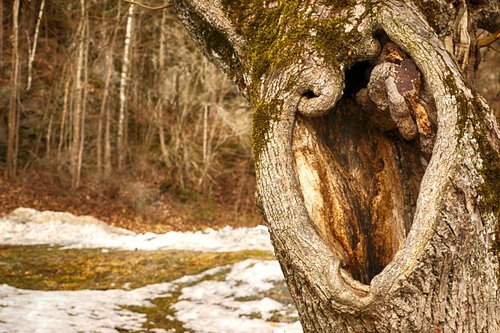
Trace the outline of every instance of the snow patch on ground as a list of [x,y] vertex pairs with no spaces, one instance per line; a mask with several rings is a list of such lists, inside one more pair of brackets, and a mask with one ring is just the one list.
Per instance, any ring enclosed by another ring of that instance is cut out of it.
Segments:
[[[215,268],[194,276],[187,276],[170,283],[156,284],[128,291],[122,290],[113,290],[99,291],[95,290],[69,291],[38,291],[18,289],[5,285],[0,285],[0,332],[37,332],[41,333],[50,332],[114,332],[123,329],[134,331],[142,331],[146,319],[144,314],[137,313],[121,308],[126,305],[151,306],[150,299],[168,296],[170,292],[181,285],[191,284],[181,289],[180,301],[172,306],[176,311],[176,318],[185,323],[185,327],[199,333],[265,333],[301,333],[300,323],[278,323],[265,321],[275,312],[285,312],[289,306],[266,297],[258,299],[257,295],[273,287],[273,282],[281,281],[283,277],[277,261],[246,260],[230,266]],[[230,270],[224,279],[210,280],[213,275],[226,269]],[[241,297],[248,297],[253,300],[244,301]],[[160,333],[166,330],[155,330]],[[260,318],[254,318],[257,313]]]
[[[215,268],[193,276],[185,276],[172,282],[151,285],[132,290],[116,290],[42,291],[20,289],[0,284],[0,333],[48,332],[117,332],[124,329],[133,332],[145,331],[143,327],[147,320],[146,315],[128,310],[126,306],[153,306],[152,299],[171,296],[171,292],[180,292],[179,301],[171,307],[175,312],[175,319],[184,323],[185,328],[197,333],[302,333],[296,311],[291,304],[285,304],[265,296],[265,292],[273,288],[277,282],[283,282],[283,276],[277,261],[246,260],[236,264]],[[209,230],[202,232],[171,232],[159,235],[151,233],[137,234],[128,230],[112,227],[94,218],[86,216],[78,217],[68,213],[40,212],[32,209],[20,208],[0,220],[0,244],[22,245],[51,244],[74,248],[103,248],[153,250],[167,249],[220,252],[253,249],[272,250],[267,229],[262,226],[254,228],[225,228],[219,231]],[[151,332],[170,333],[174,330],[152,329]],[[272,318],[288,318],[283,322],[271,321]]]
[[[135,305],[139,306],[146,305],[145,296],[135,290],[131,291],[118,290],[96,291],[85,290],[79,291],[38,291],[18,289],[5,285],[0,285],[0,332],[69,332],[117,332],[114,328],[119,328],[138,331],[142,329],[142,324],[145,320],[144,315],[126,310],[120,309],[120,305]],[[165,285],[167,291],[170,285]]]
[[[200,333],[238,332],[243,333],[262,333],[303,332],[299,322],[289,323],[272,323],[268,322],[274,312],[283,315],[289,314],[291,305],[287,305],[266,297],[255,297],[272,288],[274,282],[283,281],[283,276],[277,261],[267,261],[247,260],[233,265],[231,270],[224,281],[204,281],[198,284],[182,289],[181,301],[174,305],[177,312],[177,318],[186,324],[184,326]],[[297,316],[296,312],[292,312]]]
[[148,233],[138,234],[128,230],[110,226],[90,216],[76,216],[70,213],[52,212],[48,211],[42,212],[27,208],[18,208],[8,215],[0,219],[0,244],[21,245],[47,244],[60,245],[70,248],[111,248],[129,250],[155,250],[168,249],[211,252],[221,252],[238,251],[251,249],[273,251],[266,226],[259,226],[252,228],[236,228],[226,227],[218,231],[210,229],[194,232],[170,232],[163,234]]

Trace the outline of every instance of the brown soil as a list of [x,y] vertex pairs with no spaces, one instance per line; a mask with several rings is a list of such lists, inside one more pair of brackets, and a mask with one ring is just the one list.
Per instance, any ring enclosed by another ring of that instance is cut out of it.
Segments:
[[202,230],[208,227],[218,229],[228,225],[236,227],[250,227],[263,223],[255,207],[248,207],[243,211],[236,209],[231,204],[216,202],[213,198],[187,192],[179,193],[160,193],[159,187],[150,182],[136,180],[127,182],[105,182],[88,179],[81,181],[84,185],[74,192],[65,181],[50,171],[30,171],[14,180],[6,180],[3,176],[4,170],[0,167],[0,216],[5,216],[18,207],[24,207],[36,209],[41,211],[45,210],[69,212],[76,215],[91,215],[111,225],[124,228],[138,232],[152,232],[161,233],[173,230],[177,231]]

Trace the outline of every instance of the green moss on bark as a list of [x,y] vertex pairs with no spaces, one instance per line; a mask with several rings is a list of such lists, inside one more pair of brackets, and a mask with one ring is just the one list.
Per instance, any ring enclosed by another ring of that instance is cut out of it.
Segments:
[[480,197],[479,202],[479,208],[482,215],[486,218],[491,214],[496,222],[494,234],[495,233],[492,249],[500,260],[500,156],[500,152],[496,151],[489,140],[490,131],[485,124],[485,119],[488,111],[479,101],[477,95],[470,101],[462,94],[456,86],[453,78],[449,75],[445,81],[457,100],[458,110],[458,135],[461,140],[471,125],[472,129],[472,135],[477,143],[479,156],[482,162],[482,166],[479,171],[484,182],[478,186],[477,190]]
[[[306,51],[305,44],[315,46],[317,51],[334,65],[345,62],[345,59],[348,55],[348,47],[354,40],[344,32],[347,18],[339,16],[321,20],[315,19],[307,9],[307,3],[297,0],[284,1],[271,4],[267,1],[260,0],[246,1],[238,1],[222,0],[224,10],[237,29],[237,33],[243,36],[248,43],[245,56],[248,61],[252,79],[257,84],[264,75],[269,75],[273,72],[281,70],[299,60],[301,56],[309,56]],[[323,1],[324,4],[336,8],[347,5],[347,1]]]
[[[260,88],[262,84],[272,77],[280,77],[285,69],[300,61],[306,61],[305,57],[311,57],[311,47],[332,66],[346,65],[350,54],[348,49],[357,43],[358,37],[354,32],[348,35],[344,32],[348,17],[342,16],[336,16],[320,20],[314,17],[308,9],[309,3],[298,0],[272,2],[261,0],[234,1],[228,0],[222,0],[223,9],[237,30],[247,43],[247,47],[244,51],[245,65],[249,69],[251,81],[250,95],[255,105],[252,136],[254,156],[257,162],[260,154],[266,142],[265,136],[270,127],[271,119],[277,119],[283,103],[276,100],[270,101],[261,101]],[[337,11],[348,5],[350,1],[338,0],[336,1],[321,1],[321,5],[329,6]],[[285,78],[289,80],[295,78]]]
[[296,0],[280,2],[273,6],[262,0],[248,1],[234,1],[224,0],[223,6],[229,18],[233,21],[238,33],[244,37],[248,44],[245,57],[248,61],[252,82],[258,82],[262,76],[272,70],[280,69],[291,63],[300,48],[299,44],[308,34],[308,28],[304,25],[306,21],[301,10],[301,1]]
[[[262,101],[256,105],[253,116],[252,137],[252,145],[254,156],[258,157],[262,151],[267,141],[266,135],[269,131],[271,126],[271,122],[279,117],[279,111],[282,107],[283,101],[276,99],[269,101]],[[256,158],[256,166],[259,167],[259,160],[260,159]]]
[[358,39],[357,33],[352,33],[349,37],[345,32],[345,27],[347,23],[347,18],[343,17],[337,17],[319,22],[317,30],[317,37],[313,40],[318,50],[328,63],[334,64],[338,66],[341,64],[345,65],[349,63],[349,50],[357,43],[355,43]]
[[[472,125],[474,130],[474,137],[478,144],[479,152],[482,162],[481,175],[484,181],[478,188],[478,192],[481,197],[479,204],[480,211],[484,215],[492,214],[496,222],[494,234],[494,239],[492,249],[500,260],[500,170],[500,153],[493,148],[488,138],[490,134],[483,121],[472,121]],[[474,110],[478,119],[485,119],[487,111],[477,99],[474,103]],[[498,276],[500,280],[500,270]]]

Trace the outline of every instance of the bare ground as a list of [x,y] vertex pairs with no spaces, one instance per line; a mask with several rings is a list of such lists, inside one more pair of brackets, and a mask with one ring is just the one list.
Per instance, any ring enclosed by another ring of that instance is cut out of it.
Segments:
[[[139,232],[149,231],[159,233],[170,231],[202,230],[209,227],[216,229],[229,225],[236,227],[250,227],[263,223],[253,204],[253,198],[244,198],[248,202],[245,207],[235,207],[234,202],[222,202],[215,197],[209,197],[186,191],[178,192],[162,192],[154,182],[143,180],[102,182],[94,179],[85,179],[81,182],[85,185],[75,191],[71,190],[65,180],[59,177],[52,172],[42,170],[26,172],[15,180],[10,180],[0,177],[0,216],[4,216],[20,206],[42,210],[63,211],[78,215],[91,215],[111,225]],[[5,171],[0,168],[0,172]]]

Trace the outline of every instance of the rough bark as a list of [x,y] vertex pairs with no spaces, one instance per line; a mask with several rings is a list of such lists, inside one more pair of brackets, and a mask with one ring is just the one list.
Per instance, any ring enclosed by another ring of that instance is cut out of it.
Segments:
[[450,3],[443,1],[250,1],[220,1],[178,0],[173,2],[179,16],[205,53],[230,76],[255,107],[253,138],[258,187],[258,203],[268,224],[274,246],[306,332],[496,332],[500,330],[498,275],[499,264],[495,238],[498,233],[500,174],[499,144],[500,131],[485,102],[473,89],[474,71],[477,66],[475,33],[476,23],[498,29],[494,2],[471,5],[465,1]]

